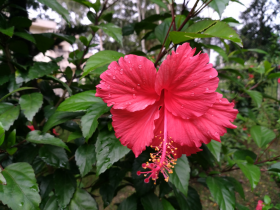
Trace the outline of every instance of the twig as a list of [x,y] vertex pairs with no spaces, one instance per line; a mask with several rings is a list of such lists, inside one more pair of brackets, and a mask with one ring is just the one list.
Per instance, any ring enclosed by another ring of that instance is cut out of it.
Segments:
[[26,140],[24,140],[22,141],[17,144],[11,147],[13,148],[14,147],[18,147],[26,142]]
[[275,141],[277,138],[276,138],[272,141],[271,141],[269,145],[262,154],[258,157],[257,158],[255,162],[256,163],[258,163],[259,159],[260,160],[264,153],[266,153],[266,152]]
[[[171,11],[172,15],[172,19],[176,20],[175,19],[175,15],[174,6],[174,1],[172,0]],[[173,24],[173,30],[176,31],[176,24]]]

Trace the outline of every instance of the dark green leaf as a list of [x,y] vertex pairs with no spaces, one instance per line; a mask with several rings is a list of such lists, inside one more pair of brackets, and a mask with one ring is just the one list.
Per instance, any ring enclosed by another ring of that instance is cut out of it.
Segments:
[[163,208],[162,204],[158,198],[154,193],[150,193],[141,198],[141,202],[145,210],[163,210]]
[[229,60],[232,61],[233,61],[243,66],[244,66],[245,61],[241,58],[237,57],[229,57]]
[[43,95],[40,93],[33,93],[29,94],[26,94],[21,96],[19,100],[19,103],[24,114],[29,121],[32,121],[34,116],[38,112],[41,107],[43,103]]
[[107,24],[102,23],[99,25],[95,27],[97,27],[103,30],[106,34],[110,36],[114,39],[121,45],[122,45],[122,29],[115,25],[111,23],[107,23]]
[[202,45],[205,46],[207,48],[212,49],[218,53],[221,55],[219,56],[222,56],[225,61],[228,61],[228,58],[225,51],[221,48],[215,45]]
[[60,3],[59,3],[55,0],[37,0],[41,3],[44,4],[49,7],[56,12],[61,15],[62,15],[63,18],[68,22],[70,22],[69,11],[63,7],[62,7]]
[[60,139],[55,137],[48,133],[43,133],[40,131],[34,130],[36,131],[33,131],[29,132],[26,138],[27,141],[37,144],[46,144],[61,147],[66,149],[70,151],[67,145]]
[[39,149],[39,156],[46,164],[59,168],[65,168],[68,162],[68,158],[64,149],[63,148],[50,145],[45,145]]
[[72,95],[72,91],[68,85],[64,82],[54,76],[50,75],[46,75],[46,77],[51,79],[55,81],[56,82],[60,83],[63,87],[65,87],[70,96]]
[[12,209],[33,210],[39,210],[39,204],[41,201],[39,193],[38,185],[37,185],[34,172],[32,168],[29,164],[25,163],[15,163],[8,166],[1,172],[7,182],[7,185],[0,185],[0,199],[2,203],[8,205]]
[[74,131],[76,132],[72,132],[68,137],[67,142],[69,142],[73,140],[78,139],[83,137],[82,132],[78,131]]
[[54,186],[53,180],[53,176],[52,174],[41,178],[40,187],[40,193],[42,198],[48,197],[51,191],[53,190]]
[[88,19],[94,24],[95,24],[96,15],[92,12],[90,10],[87,14]]
[[270,143],[276,136],[274,132],[268,128],[263,126],[258,126],[256,125],[252,127],[251,126],[250,133],[253,139],[258,146],[259,147],[263,147]]
[[122,145],[113,132],[108,133],[104,131],[99,133],[99,135],[97,139],[96,148],[96,153],[97,165],[96,163],[97,171],[97,175],[101,174],[102,173],[112,166],[113,162],[114,163],[126,155],[130,150],[126,147]]
[[174,208],[166,199],[162,198],[162,202],[163,210],[176,210]]
[[111,188],[113,187],[108,184],[105,184],[101,186],[99,190],[100,195],[102,196],[103,204],[104,208],[105,208],[109,205],[110,205],[111,202],[114,197],[114,189]]
[[9,135],[7,139],[7,143],[6,147],[8,148],[14,145],[16,141],[16,130],[13,130]]
[[0,168],[0,185],[6,185],[7,183],[7,182],[4,176],[2,175],[1,170]]
[[87,61],[86,65],[84,69],[83,77],[90,73],[92,71],[99,67],[103,66],[112,62],[113,61],[117,61],[119,58],[124,56],[123,54],[115,51],[107,50],[103,50],[105,51],[101,51],[91,56]]
[[272,73],[267,76],[268,79],[271,79],[280,78],[280,72],[276,72],[278,73]]
[[262,101],[263,98],[261,93],[257,91],[251,90],[245,90],[245,91],[252,99],[258,108],[259,106],[260,108]]
[[79,168],[81,175],[84,176],[92,169],[92,165],[96,162],[95,147],[95,145],[89,144],[84,144],[77,149],[75,154],[75,158],[77,165]]
[[188,190],[189,181],[190,175],[190,169],[187,157],[185,156],[187,155],[182,155],[177,161],[172,174],[170,174],[169,179],[172,184],[186,196],[187,196]]
[[62,39],[62,40],[67,42],[71,44],[74,44],[76,39],[74,36],[67,35],[63,34],[56,33],[52,33],[52,34],[54,37]]
[[49,35],[51,34],[33,34],[33,38],[34,37],[36,42],[36,46],[38,49],[40,51],[44,53],[53,46],[54,42],[54,39]]
[[[86,47],[88,45],[88,41],[86,37],[82,36],[80,36],[79,39]],[[71,73],[72,71],[70,67]],[[71,75],[72,77],[72,74]]]
[[7,103],[0,103],[0,123],[2,123],[4,129],[7,130],[10,128],[10,127],[18,117],[19,116],[20,108],[19,106],[14,106],[13,104]]
[[235,208],[235,196],[234,192],[228,189],[228,187],[223,179],[219,177],[207,177],[206,181],[207,185],[208,186],[212,196],[218,204],[221,210],[234,210]]
[[185,31],[186,32],[197,33],[202,32],[216,23],[218,21],[210,20],[203,20],[201,21],[195,22],[195,23],[188,27]]
[[240,24],[240,22],[233,18],[231,17],[227,17],[229,18],[225,18],[222,20],[223,22],[232,23]]
[[30,34],[26,32],[15,32],[14,35],[15,35],[22,38],[27,40],[33,43],[37,43],[36,42],[33,36]]
[[249,210],[249,208],[238,203],[236,203],[236,206],[237,210]]
[[5,131],[3,126],[1,122],[0,123],[0,147],[3,143],[5,138]]
[[10,37],[12,37],[14,32],[14,26],[6,29],[2,28],[0,28],[0,32]]
[[169,10],[166,5],[161,1],[163,0],[151,0],[151,2],[152,2],[163,8],[167,11],[169,11]]
[[43,128],[43,132],[46,132],[53,127],[59,124],[61,124],[67,121],[74,119],[79,116],[81,116],[85,113],[81,112],[64,112],[56,111],[48,120],[47,122]]
[[170,24],[169,22],[162,22],[161,24],[156,27],[154,33],[157,39],[159,40],[162,45],[167,34]]
[[[55,195],[57,200],[60,207],[61,208],[65,208],[69,203],[75,191],[76,187],[76,181],[73,175],[68,171],[56,170],[54,177],[54,183]],[[75,195],[73,198],[74,199]]]
[[237,164],[247,178],[249,179],[251,186],[252,189],[255,188],[258,183],[260,179],[260,175],[261,175],[259,167],[256,166],[252,164],[247,162],[248,161],[237,161]]
[[214,0],[208,5],[211,7],[218,13],[221,18],[221,16],[222,14],[228,4],[230,0]]
[[75,193],[72,199],[71,200],[69,207],[69,210],[98,210],[98,207],[96,202],[88,192],[82,189],[78,188],[77,188]]
[[137,210],[137,198],[136,194],[133,194],[127,198],[123,201],[122,202],[119,206],[117,210]]
[[213,140],[212,139],[210,143],[206,145],[211,152],[218,162],[220,161],[220,156],[221,148],[222,144],[220,142]]
[[49,198],[43,209],[44,210],[52,210],[59,209],[58,203],[56,198],[53,194],[53,196]]
[[234,190],[239,193],[242,198],[245,199],[245,196],[243,188],[240,182],[235,179],[236,178],[230,177],[224,177],[224,179],[230,184],[228,185],[232,185],[233,190]]
[[248,156],[254,160],[256,160],[257,156],[255,153],[249,150],[238,150],[234,153],[233,158],[236,160],[246,160],[247,155]]
[[24,82],[27,82],[33,79],[37,78],[50,74],[55,71],[59,69],[59,67],[56,63],[52,62],[47,63],[45,62],[35,62],[34,64],[29,70],[27,78],[23,79]]
[[134,32],[134,28],[135,24],[127,24],[129,25],[125,25],[122,29],[122,34],[123,36],[127,36],[133,34]]
[[96,129],[98,125],[98,118],[103,114],[109,111],[110,109],[111,108],[106,106],[108,105],[104,103],[92,103],[92,105],[87,112],[81,119],[81,123],[83,135],[86,139],[89,139],[92,135]]
[[279,173],[280,173],[280,162],[279,162],[277,163],[276,163],[272,165],[268,168],[269,171],[273,171]]
[[15,16],[9,21],[9,25],[14,26],[16,28],[28,28],[32,25],[32,21],[26,17],[19,16]]

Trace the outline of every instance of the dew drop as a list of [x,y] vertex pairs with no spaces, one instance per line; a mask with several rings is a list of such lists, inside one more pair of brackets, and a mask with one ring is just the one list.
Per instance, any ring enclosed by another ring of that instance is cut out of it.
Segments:
[[127,81],[125,79],[124,81],[125,85]]
[[233,37],[233,35],[229,35],[229,37]]
[[194,87],[195,86],[198,84],[194,83]]
[[185,108],[184,107],[184,105],[181,105],[181,109]]
[[116,79],[115,75],[114,74],[113,79]]
[[210,75],[209,78],[212,78],[214,76]]
[[113,106],[115,103],[116,102],[112,102]]
[[133,89],[132,87],[132,91],[135,91],[134,87]]
[[109,65],[108,69],[112,68],[110,67]]
[[136,95],[134,93],[132,97],[135,99],[136,97]]
[[120,69],[120,73],[122,76],[123,73],[123,69]]
[[130,68],[130,71],[132,71],[132,68]]
[[128,60],[128,63],[130,63],[130,60]]
[[142,65],[137,66],[140,68],[142,68]]
[[110,85],[109,86],[108,84],[107,89],[110,89]]
[[191,92],[191,96],[194,96],[196,94],[192,93]]
[[128,103],[131,104],[131,102]]
[[137,89],[140,89],[140,84],[138,84],[137,87]]
[[189,119],[189,117],[186,118]]
[[111,94],[109,93],[108,97],[109,95],[109,98],[111,98]]
[[209,87],[208,89],[207,87],[205,91],[208,92],[209,91]]

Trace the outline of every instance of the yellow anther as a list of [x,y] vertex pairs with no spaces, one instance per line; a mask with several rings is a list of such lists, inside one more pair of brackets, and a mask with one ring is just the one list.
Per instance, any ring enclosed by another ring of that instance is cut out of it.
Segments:
[[151,159],[148,160],[151,161]]
[[154,182],[154,185],[156,185],[156,182]]
[[168,182],[169,178],[168,176],[166,179],[165,177],[165,181]]
[[168,137],[171,139],[172,139],[172,137]]
[[148,176],[146,175],[148,174],[144,174],[144,177]]
[[161,139],[161,137],[158,138]]
[[177,150],[177,148],[174,149]]

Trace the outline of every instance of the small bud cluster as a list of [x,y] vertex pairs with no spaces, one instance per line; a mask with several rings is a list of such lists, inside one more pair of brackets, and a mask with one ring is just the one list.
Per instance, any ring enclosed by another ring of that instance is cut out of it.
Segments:
[[[156,152],[155,153],[151,153],[150,156],[149,162],[143,163],[142,166],[145,169],[150,169],[149,171],[141,172],[142,171],[137,171],[137,175],[145,174],[143,175],[148,178],[143,179],[145,183],[149,183],[150,178],[151,179],[155,182],[153,183],[156,184],[156,179],[158,179],[159,173],[160,172],[162,173],[166,182],[168,182],[169,178],[168,172],[169,174],[173,173],[173,169],[176,164],[177,159],[173,158],[176,157],[176,152],[177,148],[175,148],[172,144],[173,142],[171,136],[168,142],[164,138],[163,141],[157,146],[150,146],[156,150]],[[156,135],[155,138],[158,138]],[[160,137],[159,137],[160,140],[162,138]],[[149,175],[148,177],[146,176]]]

